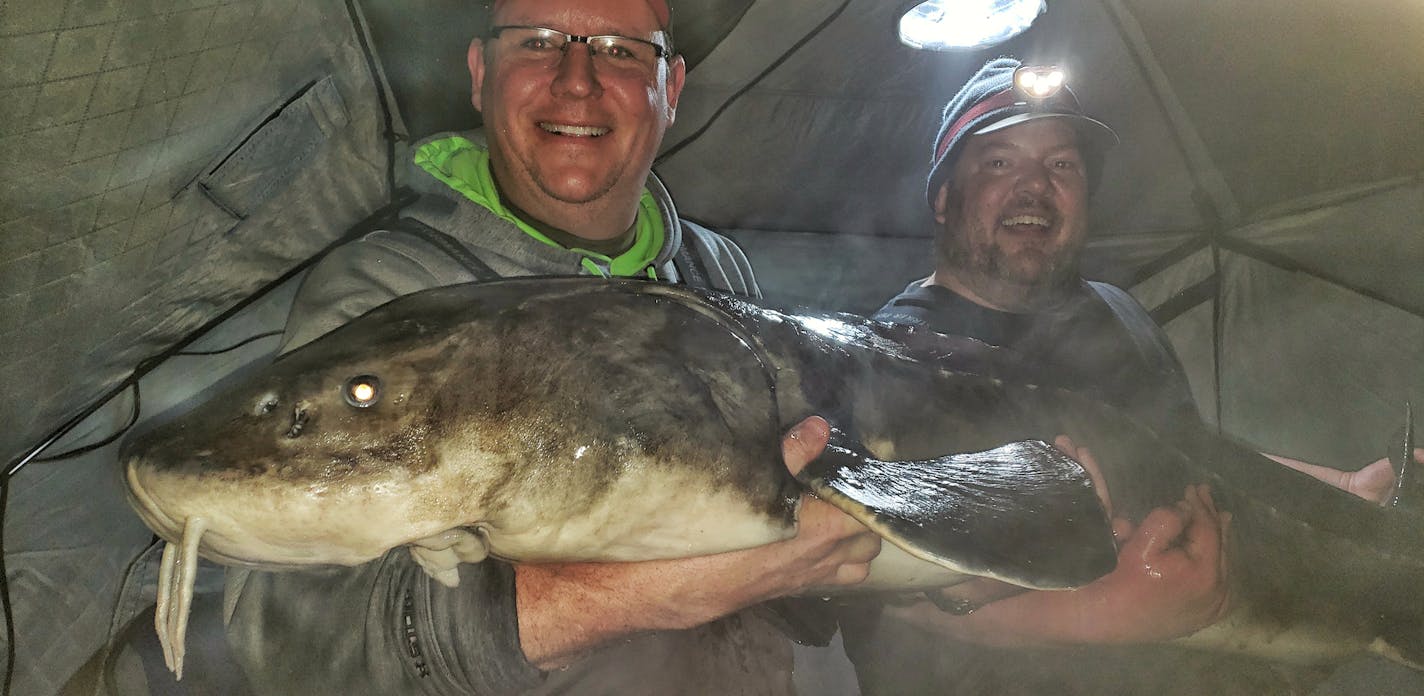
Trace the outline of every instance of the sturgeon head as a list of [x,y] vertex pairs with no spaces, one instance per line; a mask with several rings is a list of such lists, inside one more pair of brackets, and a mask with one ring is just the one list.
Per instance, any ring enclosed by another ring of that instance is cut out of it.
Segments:
[[343,328],[256,371],[200,395],[197,407],[179,407],[177,417],[162,416],[126,441],[121,453],[131,503],[145,523],[168,543],[161,568],[156,622],[166,661],[180,677],[186,621],[198,555],[226,564],[279,569],[328,564],[350,565],[373,559],[393,547],[459,526],[460,516],[454,492],[431,483],[438,474],[432,443],[432,405],[442,386],[435,366],[451,349],[453,336],[425,316],[413,315],[397,320]]
[[343,332],[290,354],[231,387],[216,392],[197,407],[128,441],[122,454],[131,501],[145,522],[167,541],[178,542],[190,520],[204,519],[200,553],[223,564],[279,568],[324,564],[350,565],[373,559],[391,547],[449,528],[455,501],[426,482],[436,467],[432,447],[432,401],[439,391],[439,371],[433,367],[450,348],[449,336],[433,337],[418,319],[355,332]]

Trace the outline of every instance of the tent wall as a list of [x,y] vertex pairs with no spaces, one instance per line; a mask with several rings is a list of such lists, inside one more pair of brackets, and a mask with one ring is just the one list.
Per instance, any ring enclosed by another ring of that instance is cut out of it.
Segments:
[[1419,213],[1424,201],[1424,185],[1412,180],[1242,226],[1216,237],[1217,251],[1207,245],[1130,288],[1149,309],[1167,306],[1205,286],[1213,293],[1166,323],[1168,333],[1187,367],[1203,415],[1229,432],[1269,451],[1346,468],[1378,459],[1404,423],[1406,402],[1419,406],[1424,396],[1424,317],[1414,305],[1423,276],[1416,270],[1424,254]]
[[[111,389],[143,360],[164,350],[317,252],[388,199],[385,116],[352,6],[338,0],[75,0],[56,2],[10,2],[0,8],[0,229],[0,375],[7,397],[0,409],[0,452],[9,463],[82,407]],[[128,565],[152,538],[126,504],[112,445],[78,457],[31,463],[10,481],[4,548],[15,623],[17,659],[13,693],[51,694],[108,637],[112,622],[133,612],[118,602]],[[146,381],[142,414],[149,417],[195,384],[205,384],[228,357],[198,365],[178,358]],[[102,408],[44,454],[56,455],[122,430],[134,405],[126,393]],[[125,591],[151,600],[152,588],[140,577]],[[245,334],[217,337],[232,343]]]
[[1229,253],[1223,255],[1221,314],[1221,421],[1229,432],[1241,433],[1269,451],[1337,465],[1361,464],[1386,455],[1386,447],[1405,422],[1405,403],[1424,396],[1424,319],[1313,278]]
[[384,123],[375,85],[349,6],[339,0],[72,0],[68,2],[7,3],[0,17],[0,102],[7,111],[0,125],[0,379],[8,386],[1,412],[0,452],[9,461],[84,404],[124,378],[138,361],[163,349],[313,254],[386,199]]

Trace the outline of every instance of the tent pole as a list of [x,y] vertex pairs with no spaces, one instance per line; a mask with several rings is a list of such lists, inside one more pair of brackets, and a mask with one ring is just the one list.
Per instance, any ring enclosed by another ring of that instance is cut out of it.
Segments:
[[1242,218],[1240,207],[1226,181],[1212,159],[1206,146],[1172,87],[1165,72],[1154,54],[1140,25],[1122,0],[1102,0],[1102,4],[1113,20],[1126,47],[1136,60],[1149,90],[1159,105],[1197,186],[1202,190],[1224,229],[1234,228]]

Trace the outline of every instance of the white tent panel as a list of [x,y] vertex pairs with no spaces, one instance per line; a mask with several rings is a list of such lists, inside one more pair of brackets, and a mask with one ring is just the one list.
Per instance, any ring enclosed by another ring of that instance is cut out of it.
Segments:
[[1301,273],[1286,271],[1243,257],[1225,254],[1223,263],[1222,336],[1222,421],[1226,431],[1243,435],[1265,450],[1338,466],[1363,464],[1384,456],[1387,443],[1404,424],[1405,402],[1419,399],[1424,388],[1424,318],[1388,306]]

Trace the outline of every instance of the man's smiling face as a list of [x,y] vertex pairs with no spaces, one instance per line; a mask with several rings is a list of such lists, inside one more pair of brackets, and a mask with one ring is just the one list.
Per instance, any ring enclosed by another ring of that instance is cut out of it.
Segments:
[[[469,57],[476,108],[482,111],[494,175],[506,195],[532,215],[545,219],[545,208],[613,201],[632,209],[644,185],[664,133],[671,124],[685,71],[681,58],[659,59],[645,71],[604,69],[594,63],[585,43],[569,43],[561,59],[545,64],[523,60],[518,40],[504,37],[472,41]],[[646,0],[510,0],[500,5],[492,24],[538,26],[576,35],[622,35],[666,44],[666,38]]]
[[954,165],[952,176],[936,197],[935,215],[940,227],[937,242],[937,283],[953,277],[950,286],[1003,311],[1030,311],[1050,302],[1077,274],[1077,257],[1087,236],[1087,179],[1076,131],[1062,118],[1043,118],[969,138]]

